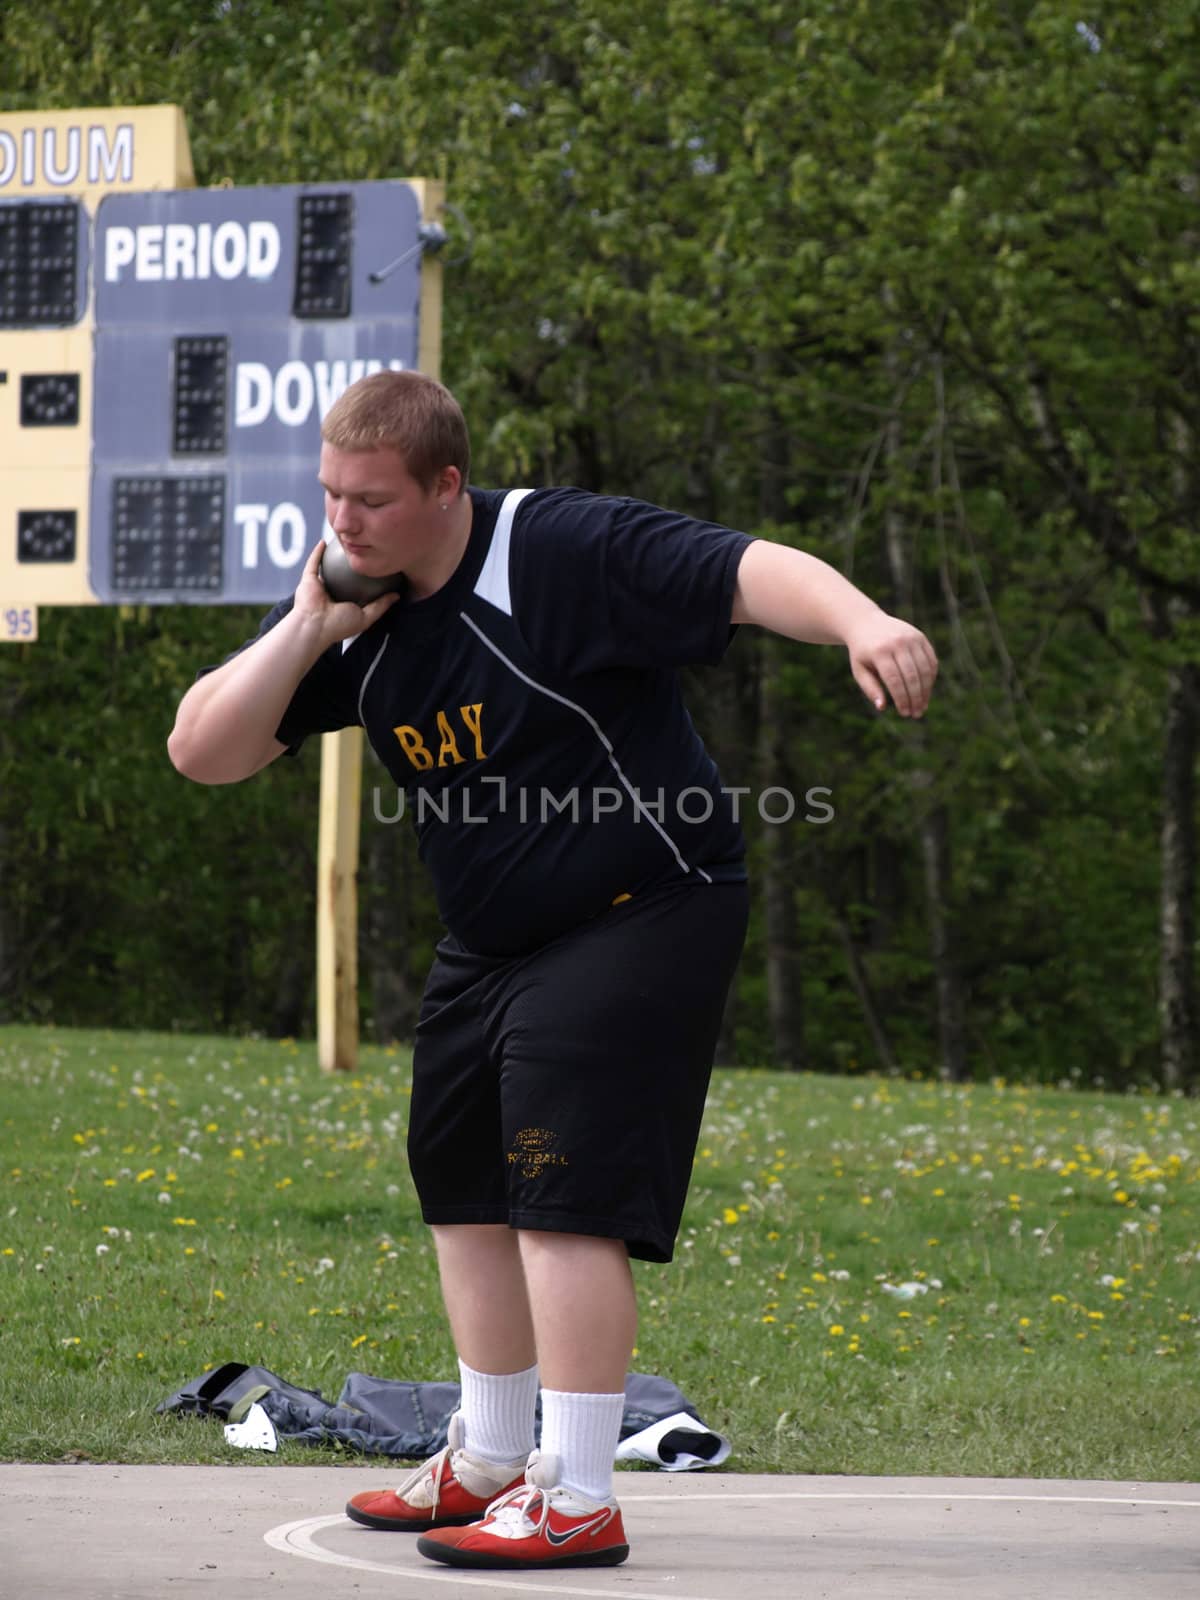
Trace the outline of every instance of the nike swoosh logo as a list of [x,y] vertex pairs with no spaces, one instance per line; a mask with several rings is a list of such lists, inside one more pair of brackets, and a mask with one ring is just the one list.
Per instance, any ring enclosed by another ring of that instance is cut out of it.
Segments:
[[601,1527],[609,1520],[611,1513],[607,1510],[587,1521],[583,1522],[564,1532],[556,1533],[548,1524],[545,1531],[547,1539],[553,1546],[560,1546],[565,1544],[582,1533],[593,1531]]

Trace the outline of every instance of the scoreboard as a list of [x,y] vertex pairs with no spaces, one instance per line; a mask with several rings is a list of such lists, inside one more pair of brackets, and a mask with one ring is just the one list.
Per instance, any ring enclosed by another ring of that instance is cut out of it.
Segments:
[[[181,120],[174,107],[59,115],[42,129],[11,126],[35,118],[0,118],[0,612],[5,618],[41,604],[271,602],[294,589],[306,555],[324,530],[323,498],[316,478],[321,418],[348,384],[377,369],[437,368],[441,278],[424,256],[443,236],[429,209],[438,198],[433,185],[398,180],[195,190]],[[135,164],[142,145],[159,157],[152,174]]]
[[418,366],[421,219],[418,198],[409,184],[387,181],[336,186],[276,187],[110,196],[99,205],[95,233],[95,412],[91,498],[90,586],[103,601],[270,601],[295,587],[304,559],[324,527],[323,497],[317,481],[320,419],[349,382],[375,370]]

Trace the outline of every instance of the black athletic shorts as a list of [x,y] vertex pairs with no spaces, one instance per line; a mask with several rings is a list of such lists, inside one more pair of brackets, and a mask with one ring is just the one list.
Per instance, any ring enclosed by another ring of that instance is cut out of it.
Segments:
[[656,888],[626,901],[533,953],[511,959],[468,953],[453,937],[442,940],[427,983],[416,1034],[408,1152],[424,1220],[430,1224],[495,1224],[623,1239],[631,1256],[658,1262],[670,1261],[685,1199],[725,1000],[745,936],[749,897],[745,882]]

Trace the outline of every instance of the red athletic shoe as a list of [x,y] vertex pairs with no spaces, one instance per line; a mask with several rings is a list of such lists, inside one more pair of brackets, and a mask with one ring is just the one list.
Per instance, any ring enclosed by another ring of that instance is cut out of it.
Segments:
[[421,1532],[443,1527],[456,1528],[476,1522],[497,1497],[524,1483],[525,1461],[499,1465],[476,1458],[462,1448],[464,1429],[458,1412],[450,1418],[447,1447],[418,1467],[394,1490],[369,1490],[353,1496],[344,1508],[348,1518],[375,1529]]
[[509,1491],[489,1507],[485,1516],[467,1527],[444,1527],[420,1537],[418,1552],[435,1561],[459,1567],[526,1569],[618,1565],[630,1554],[616,1500],[594,1501],[555,1484],[559,1469],[552,1458],[534,1456],[522,1485]]

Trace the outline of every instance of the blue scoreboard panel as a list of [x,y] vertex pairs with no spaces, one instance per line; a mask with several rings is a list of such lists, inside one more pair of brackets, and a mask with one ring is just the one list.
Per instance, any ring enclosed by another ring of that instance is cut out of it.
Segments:
[[95,309],[94,411],[90,508],[89,586],[100,602],[269,602],[290,591],[325,524],[317,476],[321,418],[349,382],[383,368],[418,367],[423,226],[418,194],[407,182],[113,194],[99,201],[92,250]]

